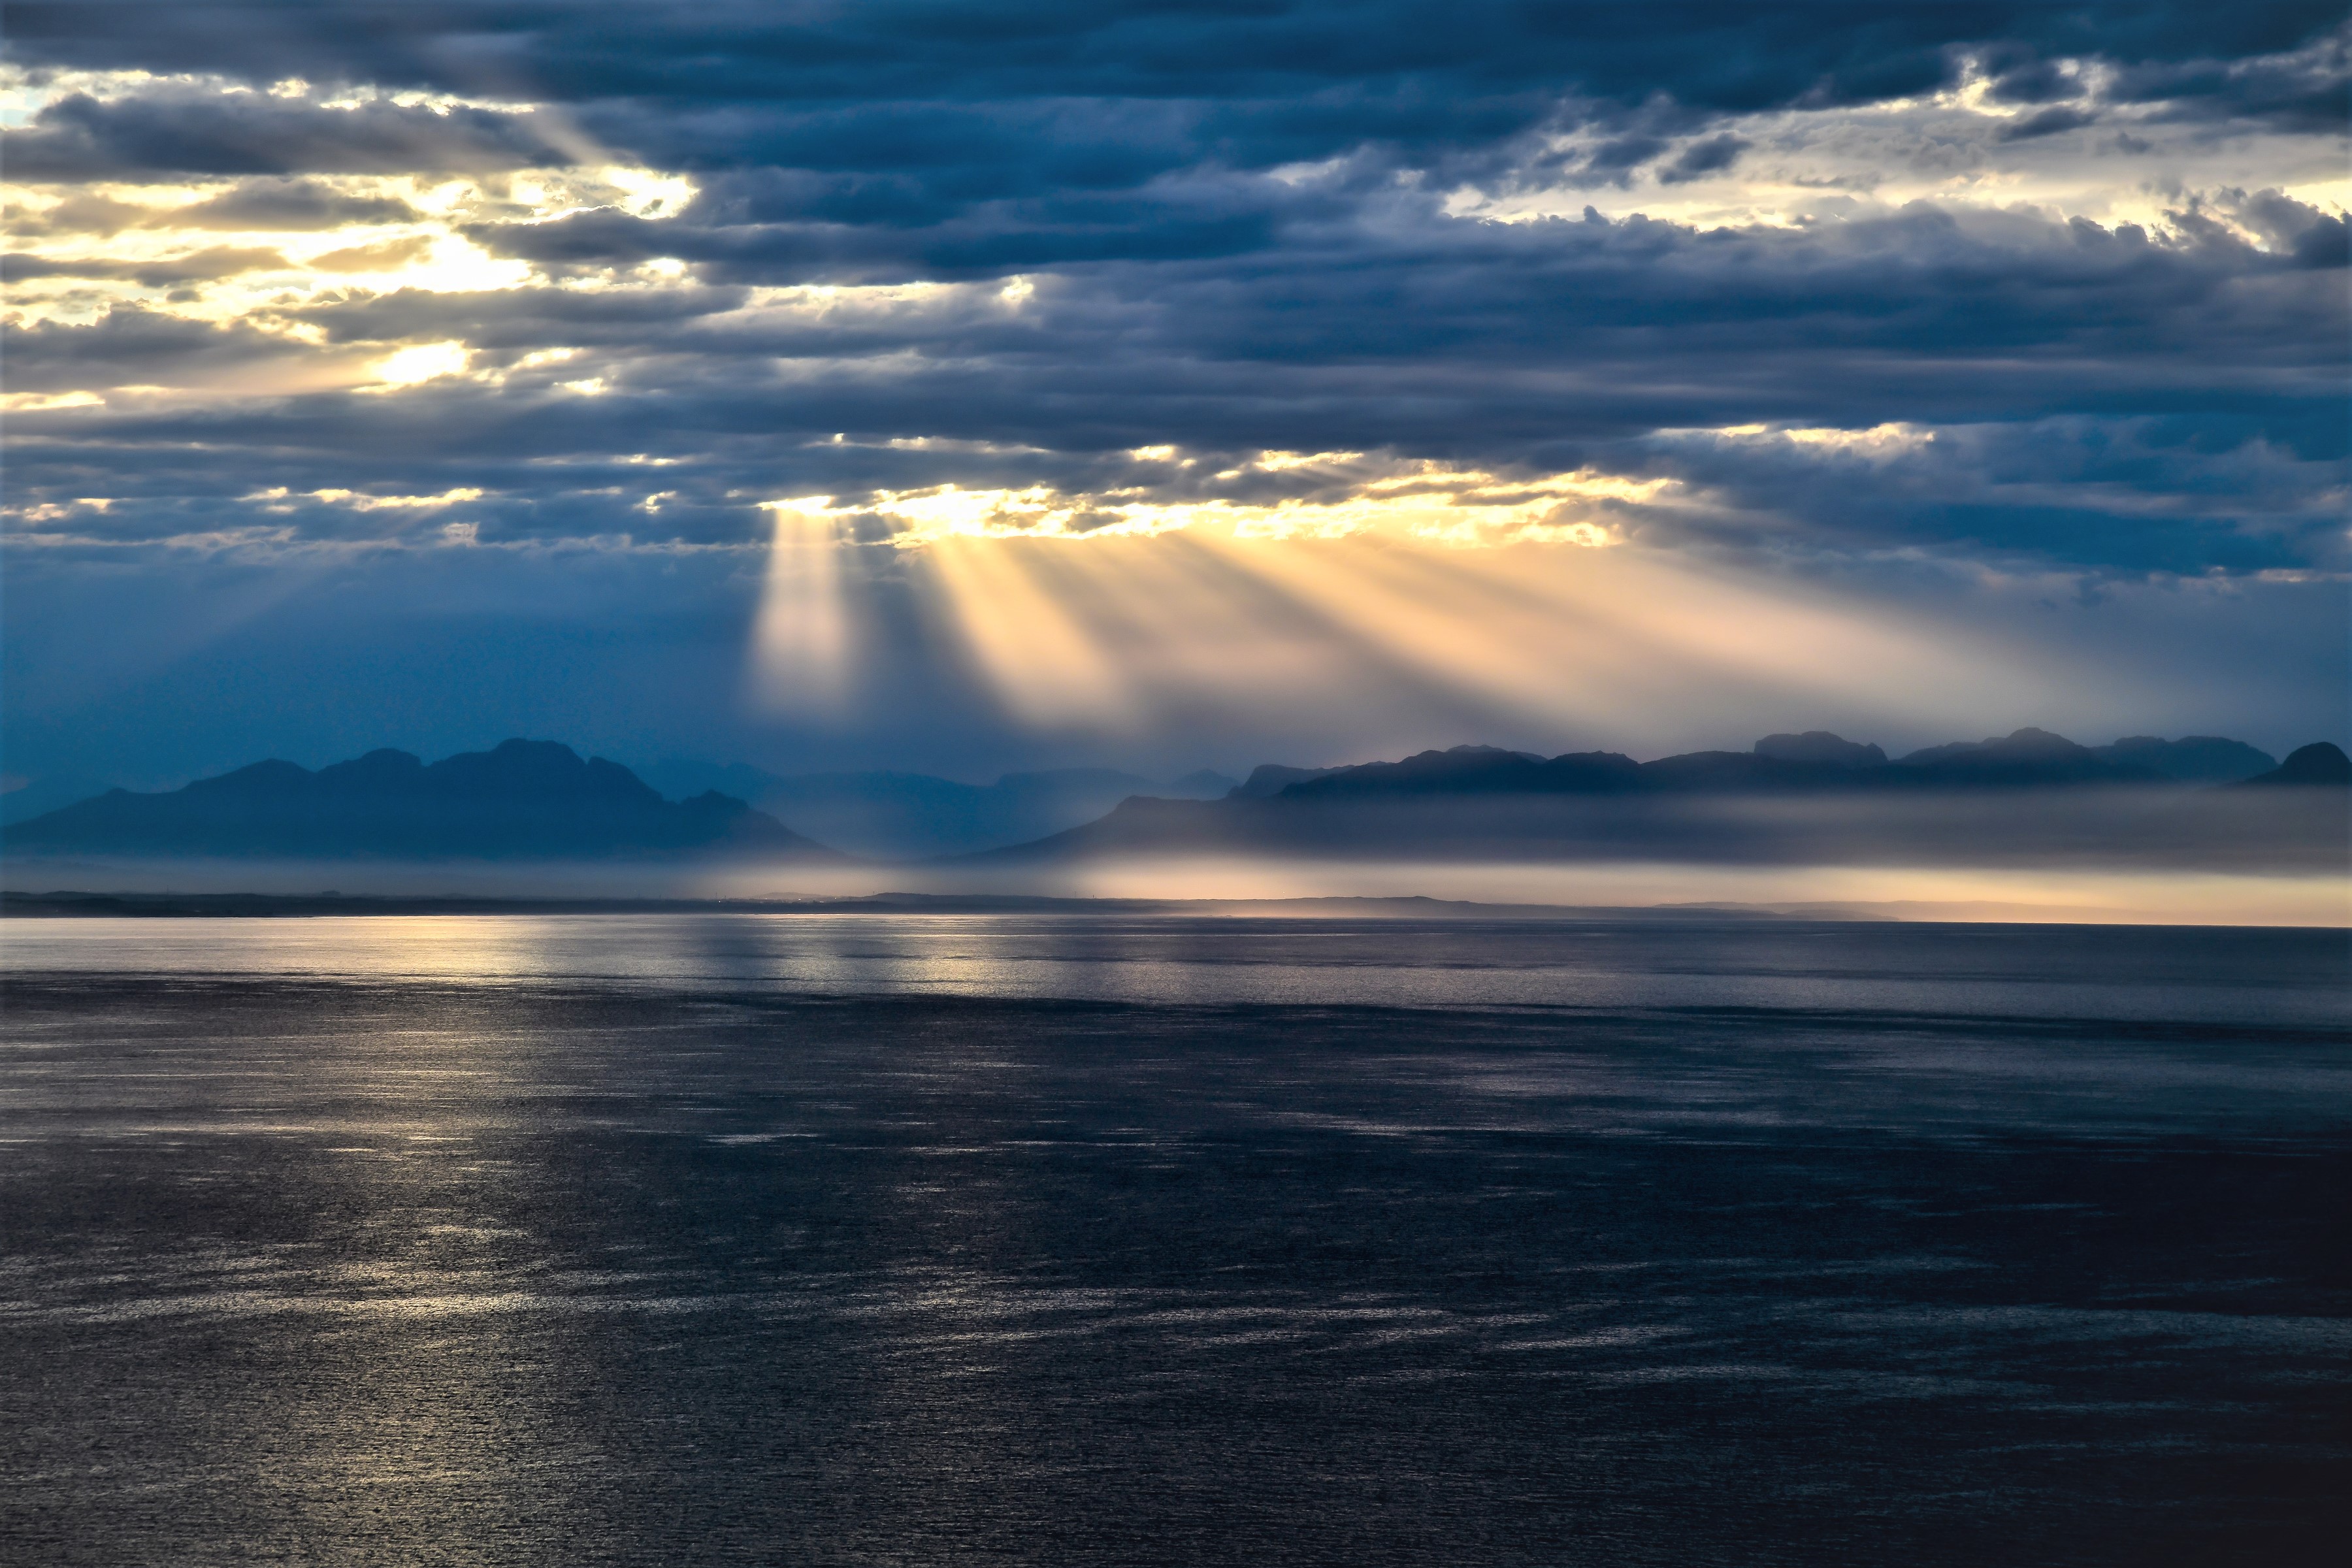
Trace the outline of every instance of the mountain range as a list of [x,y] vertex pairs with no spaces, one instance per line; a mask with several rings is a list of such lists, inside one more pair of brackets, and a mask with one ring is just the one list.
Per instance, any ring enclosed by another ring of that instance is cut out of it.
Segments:
[[1549,757],[1477,745],[1424,752],[1402,760],[1329,769],[1261,767],[1234,794],[1241,797],[1329,800],[1431,794],[1602,794],[1847,792],[2230,783],[2262,775],[2280,766],[2273,755],[2243,742],[2215,737],[2134,737],[2093,749],[2042,730],[2027,728],[2001,737],[1929,747],[1891,762],[1879,746],[1851,742],[1827,731],[1768,735],[1748,752],[1698,751],[1641,763],[1620,752],[1591,752]]
[[1181,856],[1502,862],[1625,860],[1900,865],[2077,862],[2126,868],[2295,874],[2336,868],[2346,858],[2343,787],[2352,782],[2352,759],[2325,742],[2295,752],[2284,764],[2243,743],[2205,736],[2168,742],[2145,736],[2095,749],[2031,728],[1982,741],[1934,747],[1890,761],[1881,749],[1823,732],[1768,736],[1748,752],[1704,752],[1643,762],[1595,751],[1550,757],[1475,745],[1336,769],[1261,768],[1224,799],[1205,804],[1129,798],[1101,820],[979,858],[1030,866]]
[[223,857],[548,859],[730,855],[746,858],[839,862],[848,858],[806,838],[739,800],[710,791],[679,802],[669,802],[625,767],[602,758],[583,759],[561,743],[510,739],[488,752],[461,753],[427,765],[409,752],[383,749],[312,772],[289,762],[267,761],[163,794],[142,794],[118,789],[8,826],[0,839],[13,854],[75,852],[163,857]]
[[[1697,752],[1641,763],[1613,752],[1537,754],[1475,745],[1331,769],[1262,764],[1243,783],[1204,771],[1166,784],[1105,769],[1009,774],[986,786],[902,773],[775,774],[747,767],[670,763],[647,771],[684,798],[673,800],[623,765],[551,742],[518,740],[430,763],[389,749],[316,770],[271,760],[161,794],[113,790],[0,828],[10,856],[257,857],[489,859],[710,858],[847,864],[856,858],[1049,860],[1099,853],[1202,849],[1366,853],[1598,851],[1750,855],[1770,803],[1822,801],[1811,832],[1959,839],[1986,825],[2057,852],[2135,814],[2108,807],[2040,813],[2041,839],[2014,832],[2025,813],[2003,798],[2209,795],[2214,786],[2347,785],[2352,763],[2331,743],[2304,747],[2283,763],[2246,743],[2215,737],[2132,737],[2095,749],[2029,728],[2002,737],[1937,746],[1890,760],[1881,748],[1821,731],[1766,736],[1748,752]],[[709,785],[734,783],[769,810]],[[1873,812],[1869,801],[1916,803]]]

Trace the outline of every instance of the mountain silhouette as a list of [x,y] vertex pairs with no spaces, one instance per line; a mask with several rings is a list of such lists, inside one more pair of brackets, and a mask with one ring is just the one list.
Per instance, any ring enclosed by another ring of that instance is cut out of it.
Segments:
[[428,765],[411,753],[383,749],[313,772],[289,762],[267,761],[163,794],[140,794],[119,789],[11,826],[1,841],[13,853],[95,853],[162,857],[228,857],[551,859],[710,855],[830,861],[847,859],[735,799],[711,791],[682,802],[668,802],[625,767],[602,758],[583,759],[561,743],[509,739],[489,752],[461,753]]
[[6,792],[0,795],[0,826],[25,821],[106,792],[113,786],[111,781],[74,773],[26,779],[0,777],[0,784]]
[[[1768,735],[1748,752],[1696,752],[1644,763],[1601,750],[1551,756],[1476,744],[1329,769],[1262,764],[1242,784],[1203,770],[1168,785],[1105,769],[1008,774],[988,786],[899,773],[773,775],[755,769],[672,763],[654,771],[667,783],[735,783],[819,836],[808,838],[734,794],[709,789],[673,801],[622,765],[551,742],[516,740],[431,763],[389,749],[314,771],[272,760],[160,795],[112,791],[5,826],[0,839],[11,855],[547,859],[714,858],[841,862],[851,858],[818,838],[872,855],[1035,859],[1110,851],[1405,852],[1444,846],[1507,858],[1534,846],[1738,857],[1753,852],[1761,810],[1805,813],[1819,844],[1878,833],[1889,842],[1987,830],[2039,811],[2046,849],[2059,854],[2096,826],[2097,805],[2057,809],[2024,801],[2187,798],[2204,782],[2343,786],[2352,767],[2334,744],[2307,745],[2273,768],[2267,752],[2223,737],[2131,737],[2096,749],[2030,727],[2004,736],[1927,748],[1890,761],[1882,748],[1821,731]],[[2058,831],[2059,817],[2091,826]]]
[[1440,794],[1529,794],[1605,793],[1639,787],[1639,767],[1631,758],[1609,752],[1569,754],[1548,760],[1528,753],[1481,746],[1459,746],[1449,750],[1423,752],[1395,763],[1375,763],[1339,769],[1324,776],[1293,783],[1279,791],[1276,798],[1287,800],[1328,800]]
[[1827,731],[1815,731],[1796,734],[1772,734],[1755,742],[1753,754],[1785,762],[1811,763],[1832,763],[1848,767],[1881,766],[1888,761],[1883,749],[1874,743],[1856,743]]
[[[1698,752],[1639,763],[1618,752],[1583,752],[1551,757],[1485,745],[1427,751],[1398,760],[1318,770],[1266,764],[1221,801],[1129,798],[1101,820],[977,858],[1037,864],[1104,856],[1229,855],[1515,860],[1638,858],[1773,863],[1964,863],[1979,856],[2041,866],[2061,862],[2279,869],[2340,862],[2342,815],[2196,787],[2195,779],[2266,763],[2265,752],[2213,736],[2172,742],[2145,736],[2097,750],[2032,727],[1980,741],[1935,746],[1890,761],[1882,749],[1822,731],[1768,736],[1748,752]],[[2340,777],[2343,754],[2327,746],[2297,752],[2289,784]]]
[[1757,793],[2029,788],[2237,781],[2276,766],[2270,754],[2243,742],[2218,737],[2135,737],[2094,749],[2046,731],[2028,727],[2002,736],[1927,748],[1890,761],[1882,748],[1821,731],[1765,736],[1748,752],[1697,751],[1638,763],[1618,752],[1591,752],[1549,758],[1480,745],[1426,752],[1397,762],[1316,770],[1261,766],[1234,795],[1245,797],[1353,798],[1374,795],[1486,794]]
[[1920,780],[1944,785],[1978,786],[2040,786],[2153,782],[2165,776],[2157,770],[2141,763],[2105,757],[2070,740],[2043,730],[2028,728],[1976,742],[1955,742],[1912,752],[1891,765]]
[[2145,767],[2167,778],[2187,783],[2231,783],[2276,768],[2278,761],[2269,753],[2242,742],[2210,736],[2189,736],[2174,742],[2148,736],[2134,736],[2092,749],[2096,756]]
[[1589,752],[1547,757],[1476,744],[1423,752],[1401,760],[1316,770],[1262,765],[1233,795],[1236,798],[1331,800],[1443,795],[1525,795],[1763,794],[1895,790],[2019,788],[2158,784],[2188,778],[2247,776],[2272,765],[2267,754],[2236,742],[2204,737],[2176,742],[2144,737],[2095,751],[2043,730],[2023,729],[2003,737],[1931,747],[1890,762],[1882,749],[1822,731],[1767,736],[1749,752],[1696,752],[1641,763],[1618,752]]
[[2241,782],[2249,785],[2267,786],[2284,785],[2335,786],[2352,785],[2352,758],[2333,743],[2318,742],[2302,747],[2291,753],[2277,768]]
[[1329,767],[1299,767],[1283,764],[1262,763],[1255,767],[1246,779],[1229,792],[1229,798],[1264,798],[1278,794],[1291,784],[1325,777],[1340,770]]
[[1192,799],[1213,798],[1234,787],[1233,778],[1203,770],[1166,784],[1110,769],[1077,768],[1008,773],[989,784],[974,784],[921,773],[882,771],[781,774],[742,763],[719,765],[673,758],[644,770],[648,781],[673,796],[712,788],[740,797],[822,841],[855,854],[883,858],[916,858],[971,852],[1025,842],[1098,818],[1131,795]]

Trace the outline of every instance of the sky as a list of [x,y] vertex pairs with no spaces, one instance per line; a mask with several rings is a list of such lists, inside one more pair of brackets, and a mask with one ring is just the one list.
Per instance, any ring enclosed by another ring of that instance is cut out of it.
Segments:
[[0,766],[157,788],[271,755],[316,765],[386,744],[434,756],[527,734],[642,764],[667,757],[950,773],[1096,763],[1151,773],[1353,761],[1463,742],[1654,755],[1820,727],[1901,749],[2037,724],[2095,744],[2129,733],[2236,735],[2274,751],[2347,735],[2347,107],[2352,38],[2339,5],[1194,3],[121,5],[10,5],[0,152],[6,180],[5,514],[0,557]]

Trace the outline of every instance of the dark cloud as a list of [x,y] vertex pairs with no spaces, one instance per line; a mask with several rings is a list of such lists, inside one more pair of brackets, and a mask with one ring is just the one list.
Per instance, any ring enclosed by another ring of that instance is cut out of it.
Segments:
[[1676,184],[1730,170],[1749,143],[1731,132],[1724,132],[1691,142],[1659,171],[1662,183]]
[[[20,393],[48,393],[130,386],[180,385],[213,382],[243,367],[298,358],[299,346],[245,322],[216,326],[147,308],[118,305],[87,326],[53,321],[0,327],[10,390]],[[215,483],[237,484],[234,475],[223,470]]]
[[290,265],[279,252],[267,247],[215,247],[179,257],[152,261],[132,262],[97,258],[68,258],[15,253],[0,258],[0,275],[12,281],[46,278],[131,280],[151,288],[194,281],[214,279],[256,270],[286,268]]
[[[1874,101],[1950,86],[1969,58],[1994,71],[1997,100],[2049,106],[2024,128],[2056,129],[2081,90],[2060,59],[2102,59],[2115,96],[2189,114],[2340,123],[2347,71],[2341,14],[2326,5],[2260,5],[2221,19],[2198,5],[1821,4],[1780,14],[1738,3],[1645,8],[1311,0],[1232,7],[1166,3],[977,6],[925,0],[793,9],[724,0],[687,9],[545,4],[142,8],[140,28],[113,26],[116,7],[26,5],[12,9],[13,48],[37,73],[45,65],[214,71],[257,85],[283,76],[551,104],[604,147],[712,180],[768,171],[766,218],[934,225],[976,205],[1084,191],[1132,191],[1188,168],[1262,169],[1373,152],[1388,163],[1465,179],[1531,135],[1581,125],[1601,133],[1581,167],[1551,172],[1594,185],[1616,184],[1663,151],[1661,137],[1696,137],[1668,178],[1719,168],[1706,122],[1726,112]],[[7,138],[16,178],[91,178],[147,169],[216,174],[420,169],[478,172],[562,163],[579,149],[529,115],[369,102],[339,110],[255,93],[230,100],[157,91],[109,101],[68,97]]]
[[1646,437],[1620,460],[1635,472],[1676,477],[1734,505],[1681,516],[1660,510],[1643,513],[1637,526],[1658,542],[1701,539],[1748,548],[1878,552],[1916,549],[2015,564],[2050,561],[2057,539],[2074,560],[2101,559],[2139,572],[2194,574],[2349,565],[2333,492],[2337,463],[2274,444],[2254,420],[2149,416],[2086,417],[2078,416],[1906,431],[1875,447],[1864,443],[1830,450],[1781,437],[1686,434]]
[[2231,205],[2235,219],[2263,237],[2272,249],[2292,255],[2300,265],[2312,268],[2341,268],[2347,266],[2347,223],[2343,215],[2327,215],[2273,189],[2249,195],[2233,189],[2218,195]]
[[118,7],[34,3],[11,5],[12,49],[30,66],[215,71],[257,80],[289,76],[570,103],[628,98],[666,104],[1090,99],[1314,99],[1319,83],[1355,88],[1368,104],[1408,82],[1456,100],[1526,89],[1576,92],[1633,106],[1661,95],[1706,109],[1746,110],[1788,102],[1854,102],[1915,93],[1949,80],[1956,49],[1998,50],[2007,79],[2027,92],[2043,60],[2097,56],[2157,71],[2290,52],[2342,26],[2341,6],[2306,0],[2222,8],[2192,1],[2095,0],[2065,7],[2008,0],[1910,5],[1845,0],[1777,9],[1725,0],[1640,8],[1426,0],[1276,0],[1247,5],[1204,5],[1179,0],[1033,0],[982,6],[947,0],[878,0],[856,5],[780,6],[757,0],[710,0],[690,8],[487,0],[476,4],[190,5],[141,11],[141,26],[122,27]]
[[258,179],[244,181],[223,194],[148,219],[177,227],[293,232],[325,230],[355,224],[394,224],[418,221],[424,216],[396,197],[348,195],[310,181],[297,179]]
[[478,174],[560,165],[572,161],[530,116],[461,107],[444,110],[378,101],[335,109],[249,93],[226,97],[184,89],[105,101],[79,93],[47,105],[25,127],[0,133],[0,154],[14,179],[29,182],[121,181],[165,176],[281,175],[299,174]]
[[2000,132],[2000,139],[2004,142],[2029,141],[2083,128],[2096,123],[2097,116],[2093,112],[2064,104],[2043,108],[2013,121]]
[[702,275],[713,282],[829,283],[992,277],[1067,264],[1127,259],[1179,259],[1225,257],[1268,248],[1280,205],[1264,192],[1238,200],[1127,200],[1076,195],[956,214],[937,224],[856,224],[832,217],[793,223],[717,224],[646,220],[607,207],[548,222],[467,225],[463,232],[495,255],[520,258],[551,268],[606,268],[666,258],[702,263]]
[[2325,133],[2339,130],[2345,122],[2347,77],[2352,77],[2352,30],[2339,15],[2315,31],[2306,47],[2252,58],[2236,58],[2221,47],[2185,59],[2132,59],[2126,55],[2104,91],[2116,100],[2161,106],[2168,117],[2264,122],[2273,127]]
[[91,192],[74,192],[46,210],[10,214],[10,232],[22,238],[57,235],[89,235],[104,237],[145,222],[152,216],[152,209]]
[[409,290],[327,300],[287,310],[288,318],[323,331],[330,342],[397,343],[407,341],[439,341],[460,335],[478,346],[521,353],[555,344],[626,346],[662,342],[695,320],[737,310],[750,299],[746,289],[682,284],[675,287],[592,291],[542,287],[475,292]]

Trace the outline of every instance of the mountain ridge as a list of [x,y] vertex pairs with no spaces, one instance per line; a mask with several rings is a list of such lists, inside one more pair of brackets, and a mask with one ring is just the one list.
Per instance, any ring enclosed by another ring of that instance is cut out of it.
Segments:
[[[1259,768],[1244,785],[1215,803],[1129,798],[1101,820],[972,860],[1038,864],[1099,857],[1180,855],[1490,859],[1656,859],[1772,863],[1962,863],[1985,856],[2021,865],[2068,861],[2286,871],[2341,860],[2342,813],[2317,786],[2274,793],[2207,782],[2218,761],[2227,772],[2272,761],[2255,748],[2210,736],[2172,742],[2145,736],[2114,749],[2086,747],[2048,731],[2030,728],[1985,740],[1924,748],[1898,759],[1824,731],[1768,737],[1748,752],[1698,752],[1639,763],[1616,752],[1570,752],[1549,759],[1489,746],[1465,746],[1336,769]],[[2340,787],[2351,767],[2326,742],[2295,752],[2299,763],[2254,775],[2261,783]]]
[[2299,786],[2338,787],[2352,785],[2352,757],[2332,743],[2322,742],[2298,748],[2273,770],[2236,782],[2242,786]]
[[1007,773],[988,784],[974,784],[935,775],[893,770],[836,771],[785,774],[742,763],[713,764],[672,758],[642,770],[647,780],[677,795],[714,786],[751,804],[822,842],[863,857],[915,859],[1016,845],[1097,819],[1132,795],[1186,799],[1215,798],[1236,785],[1232,778],[1202,770],[1166,783],[1110,768],[1070,768]]
[[[1619,801],[1631,833],[1656,832],[1671,802],[1844,796],[1983,798],[2105,788],[2168,795],[2214,784],[2342,787],[2352,767],[2332,743],[2304,746],[2281,764],[2259,749],[2221,737],[2132,737],[2095,748],[2031,727],[1977,742],[1952,742],[1889,759],[1882,748],[1820,731],[1767,735],[1747,752],[1701,751],[1639,762],[1621,752],[1592,751],[1550,756],[1475,744],[1328,769],[1261,763],[1240,784],[1203,770],[1167,786],[1107,768],[1009,773],[986,787],[909,773],[770,774],[740,765],[700,771],[793,787],[832,810],[824,827],[855,829],[860,805],[903,818],[931,809],[932,845],[883,850],[887,858],[948,861],[1045,856],[1088,845],[1173,837],[1276,846],[1298,835],[1344,837],[1328,813],[1414,805],[1423,825],[1451,815],[1502,845],[1522,816],[1530,830],[1559,834],[1557,813],[1540,823],[1507,801]],[[488,858],[743,858],[850,863],[860,858],[717,789],[672,802],[626,766],[551,742],[509,740],[487,752],[458,753],[429,764],[408,752],[382,748],[314,771],[274,758],[157,794],[113,790],[0,829],[9,853]],[[996,834],[994,845],[957,852],[975,831]],[[1719,832],[1686,812],[1681,832]],[[1586,839],[1600,830],[1598,819],[1573,831]]]
[[583,758],[559,742],[512,739],[487,752],[457,753],[429,765],[412,753],[383,748],[316,770],[275,758],[194,782],[179,790],[145,794],[119,789],[0,828],[0,842],[9,849],[181,856],[510,859],[695,856],[725,853],[819,861],[850,859],[733,798],[711,791],[680,802],[668,802],[625,767],[601,757]]
[[1468,745],[1418,752],[1401,760],[1314,770],[1262,766],[1228,798],[1327,799],[1397,794],[1543,794],[1743,793],[2132,785],[2236,782],[2279,767],[2276,760],[2255,747],[2218,737],[2130,737],[2104,747],[2087,747],[2049,731],[2031,727],[1981,741],[1948,742],[1889,759],[1882,749],[1823,731],[1766,736],[1747,752],[1700,751],[1638,763],[1622,753],[1594,751],[1547,758],[1495,747]]

